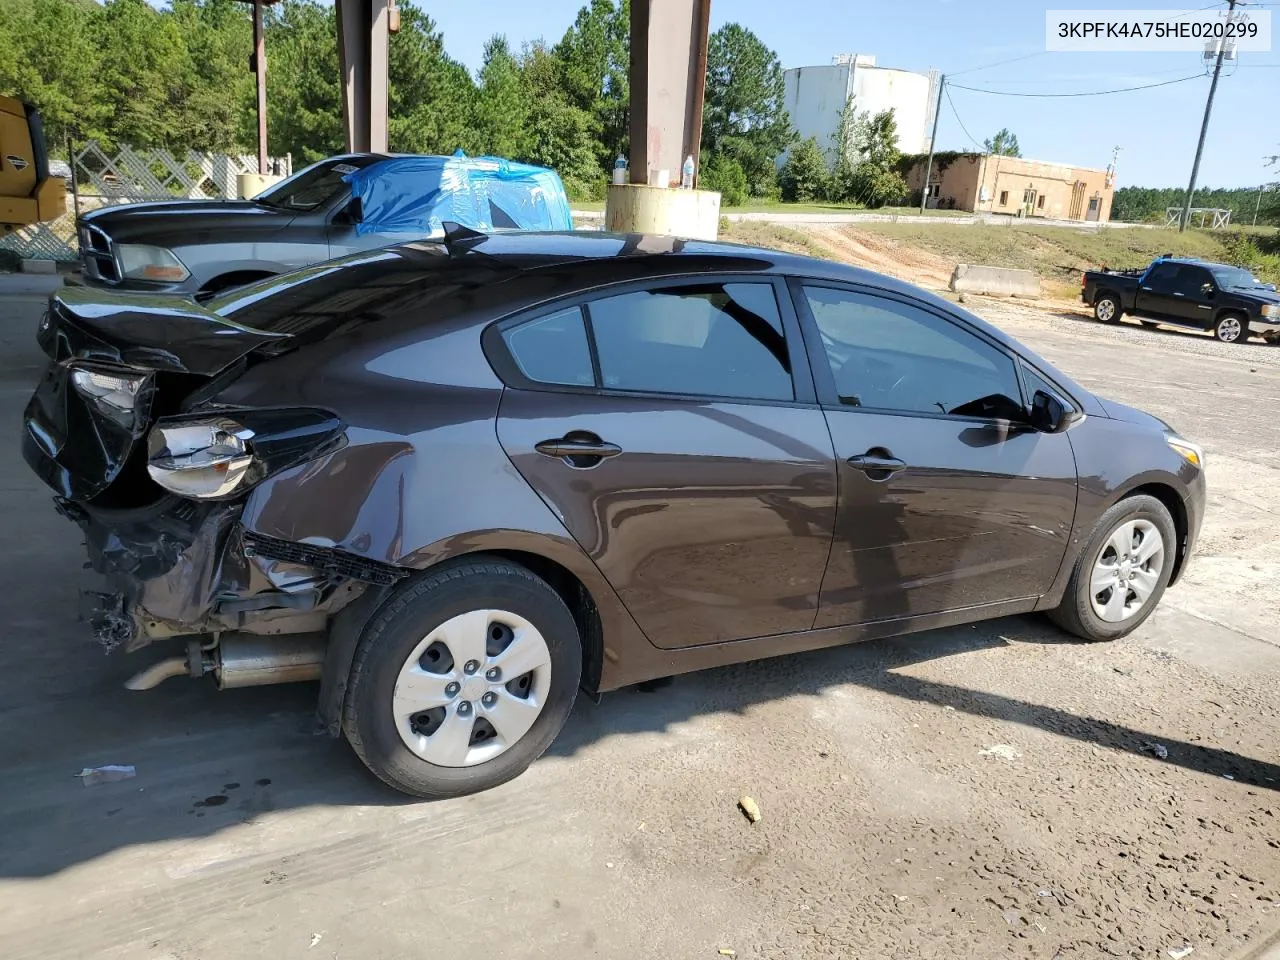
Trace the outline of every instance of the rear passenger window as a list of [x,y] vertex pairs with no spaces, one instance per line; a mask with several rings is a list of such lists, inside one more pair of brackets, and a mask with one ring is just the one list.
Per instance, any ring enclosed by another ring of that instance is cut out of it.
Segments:
[[750,282],[661,287],[605,298],[589,303],[586,307],[596,346],[602,386],[608,389],[763,400],[794,400],[789,354],[772,284]]
[[583,386],[594,386],[594,378],[590,352],[581,309],[577,306],[522,324],[505,332],[503,340],[521,372],[530,380],[548,384]]

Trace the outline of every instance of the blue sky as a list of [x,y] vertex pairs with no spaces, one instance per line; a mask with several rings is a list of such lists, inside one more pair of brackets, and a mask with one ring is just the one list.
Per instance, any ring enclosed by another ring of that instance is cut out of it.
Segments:
[[[1209,84],[1197,53],[1045,53],[1045,10],[1066,8],[1137,9],[1194,9],[1207,6],[1211,0],[1103,0],[1038,3],[1033,0],[822,0],[712,0],[713,28],[735,20],[753,31],[775,50],[785,67],[825,64],[837,53],[874,53],[879,65],[920,70],[937,68],[965,86],[1030,93],[1085,91],[1134,86],[1196,75],[1196,79],[1163,87],[1108,96],[1049,99],[993,96],[953,88],[950,94],[963,127],[944,99],[938,148],[965,149],[982,140],[1005,125],[1018,136],[1024,156],[1104,168],[1119,144],[1119,185],[1186,186]],[[1246,186],[1280,178],[1280,168],[1266,168],[1263,156],[1280,153],[1280,52],[1241,54],[1238,68],[1223,68],[1198,183],[1208,186]],[[504,32],[514,47],[538,37],[559,40],[584,0],[487,0],[410,0],[437,20],[450,54],[474,69],[479,66],[483,42],[495,32]],[[1273,31],[1280,36],[1280,0],[1263,0],[1273,17]],[[1030,54],[1038,55],[979,71],[971,68]]]

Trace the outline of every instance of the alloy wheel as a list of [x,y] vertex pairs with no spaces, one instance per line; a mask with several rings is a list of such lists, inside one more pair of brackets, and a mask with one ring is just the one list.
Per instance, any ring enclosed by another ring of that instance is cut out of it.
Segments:
[[1099,320],[1103,322],[1109,322],[1114,318],[1116,311],[1116,307],[1114,301],[1108,298],[1104,298],[1096,303],[1096,315]]
[[482,609],[455,616],[434,629],[415,646],[398,674],[391,705],[396,727],[404,744],[423,761],[443,767],[466,767],[492,760],[518,742],[536,721],[546,703],[551,681],[551,654],[543,634],[526,619],[507,611]]
[[1138,614],[1144,607],[1158,586],[1165,556],[1164,541],[1158,528],[1147,519],[1133,519],[1120,524],[1106,540],[1095,561],[1090,580],[1090,597],[1093,611],[1101,620],[1111,623],[1120,623]]
[[1224,342],[1234,342],[1240,337],[1242,328],[1239,320],[1233,316],[1228,316],[1219,322],[1217,330],[1218,339]]

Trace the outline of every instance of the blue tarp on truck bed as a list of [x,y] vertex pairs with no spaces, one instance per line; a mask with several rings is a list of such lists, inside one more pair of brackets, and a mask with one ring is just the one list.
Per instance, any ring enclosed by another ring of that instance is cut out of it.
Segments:
[[572,230],[572,222],[567,198],[559,175],[549,169],[492,157],[393,156],[343,176],[352,187],[352,196],[360,199],[362,218],[357,233],[420,233],[425,236],[442,234],[442,223],[449,220],[483,232],[499,228],[535,230]]

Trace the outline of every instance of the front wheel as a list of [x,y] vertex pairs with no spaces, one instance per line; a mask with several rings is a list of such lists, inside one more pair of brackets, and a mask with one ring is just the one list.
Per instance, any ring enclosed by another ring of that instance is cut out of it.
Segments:
[[1103,641],[1121,638],[1139,626],[1157,606],[1172,574],[1176,550],[1176,530],[1168,509],[1158,499],[1144,494],[1122,499],[1103,514],[1078,557],[1061,604],[1048,614],[1052,620],[1065,630],[1085,640]]
[[520,774],[549,747],[569,716],[581,678],[582,651],[575,620],[557,592],[522,566],[491,558],[477,558],[429,572],[392,597],[365,630],[352,663],[342,728],[360,759],[383,781],[403,792],[430,800],[459,796],[491,788]]
[[1248,339],[1248,328],[1247,321],[1234,314],[1225,314],[1216,321],[1213,328],[1213,336],[1221,342],[1229,343],[1242,342]]
[[1105,293],[1096,299],[1094,305],[1095,318],[1104,323],[1118,323],[1122,314],[1122,309],[1118,297],[1111,293]]

